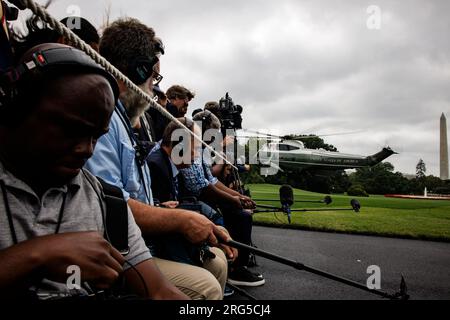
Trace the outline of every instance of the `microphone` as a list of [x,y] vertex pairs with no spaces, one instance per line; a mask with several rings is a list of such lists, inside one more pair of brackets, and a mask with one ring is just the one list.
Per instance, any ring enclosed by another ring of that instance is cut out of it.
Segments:
[[291,186],[287,185],[282,185],[279,190],[280,202],[281,202],[283,211],[287,214],[289,225],[291,222],[291,211],[290,207],[293,205],[294,201],[293,190]]
[[283,206],[287,205],[288,206],[292,206],[294,202],[293,197],[293,190],[291,186],[287,185],[282,185],[279,190],[280,200],[280,201]]
[[353,209],[356,213],[360,212],[361,205],[360,204],[358,200],[354,199],[352,199],[350,203]]

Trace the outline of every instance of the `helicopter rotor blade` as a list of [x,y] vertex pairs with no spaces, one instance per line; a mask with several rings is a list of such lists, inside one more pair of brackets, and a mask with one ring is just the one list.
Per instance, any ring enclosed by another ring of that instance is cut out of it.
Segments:
[[[360,133],[365,131],[363,130],[359,130],[346,132],[342,132],[326,134],[311,134],[289,135],[278,135],[259,131],[247,129],[241,129],[241,131],[256,134],[259,136],[245,136],[246,138],[261,138],[259,137],[268,138],[286,140],[297,140],[312,139],[324,137],[350,135]],[[240,136],[240,137],[244,137],[244,136]]]

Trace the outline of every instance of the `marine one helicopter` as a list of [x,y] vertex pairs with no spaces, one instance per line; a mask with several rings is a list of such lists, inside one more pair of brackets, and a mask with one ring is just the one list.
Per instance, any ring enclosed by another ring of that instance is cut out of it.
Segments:
[[[262,138],[271,140],[264,144],[259,150],[257,155],[262,165],[282,171],[289,171],[293,169],[301,170],[312,169],[317,173],[323,172],[325,174],[331,171],[369,167],[376,165],[392,155],[397,153],[389,147],[385,147],[379,152],[375,154],[367,156],[343,153],[335,151],[329,151],[322,149],[310,149],[306,148],[304,142],[299,141],[303,139],[316,138],[319,136],[305,136],[294,140],[291,136],[280,136],[268,134],[262,134],[265,136],[251,137],[246,138]],[[260,135],[262,133],[254,131]]]

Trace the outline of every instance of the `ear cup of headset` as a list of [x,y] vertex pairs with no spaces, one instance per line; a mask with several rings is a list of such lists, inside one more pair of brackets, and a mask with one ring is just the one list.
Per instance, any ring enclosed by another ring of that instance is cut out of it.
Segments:
[[45,77],[48,75],[60,75],[67,71],[76,73],[83,72],[102,75],[109,82],[113,91],[116,100],[119,95],[119,90],[117,82],[113,76],[97,64],[83,52],[73,48],[65,46],[57,47],[43,48],[34,52],[30,60],[24,61],[15,67],[11,67],[0,74],[0,123],[4,125],[14,125],[27,111],[30,103],[24,102],[31,97],[38,97],[42,91],[42,78],[36,77]]
[[153,72],[153,66],[159,61],[155,56],[153,60],[145,57],[139,57],[133,61],[129,66],[127,75],[134,84],[139,85],[144,83],[152,76]]

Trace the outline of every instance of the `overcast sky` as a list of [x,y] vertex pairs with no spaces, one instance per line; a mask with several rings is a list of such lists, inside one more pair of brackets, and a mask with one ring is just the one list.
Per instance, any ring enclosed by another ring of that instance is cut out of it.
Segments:
[[[204,105],[205,101],[218,100],[228,91],[236,103],[244,107],[244,127],[282,133],[306,133],[323,134],[353,131],[363,131],[352,135],[325,137],[326,142],[333,144],[342,152],[360,154],[373,154],[388,145],[400,153],[389,158],[399,172],[413,173],[420,157],[426,162],[428,174],[439,175],[439,119],[443,111],[450,119],[450,18],[450,2],[446,0],[417,0],[401,1],[387,0],[355,1],[319,0],[304,1],[296,0],[259,1],[178,0],[151,1],[145,0],[112,1],[100,0],[56,0],[49,9],[58,19],[74,13],[72,5],[78,5],[82,15],[99,28],[103,23],[109,5],[112,20],[122,16],[134,17],[154,28],[166,45],[166,54],[162,59],[161,73],[164,77],[161,87],[166,90],[171,84],[181,84],[194,90],[197,94],[190,107],[189,112]],[[366,12],[372,4],[381,10],[379,29],[369,29],[366,23],[377,28],[377,11]]]

